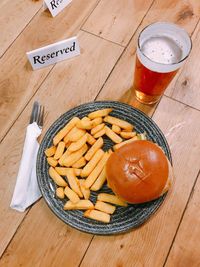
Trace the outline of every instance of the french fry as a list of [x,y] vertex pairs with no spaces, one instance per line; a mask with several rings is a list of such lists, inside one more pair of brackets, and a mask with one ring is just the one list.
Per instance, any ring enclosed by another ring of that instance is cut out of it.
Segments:
[[[69,141],[68,134],[63,138],[63,140],[65,143],[66,144],[71,143],[71,141]],[[73,126],[72,131],[74,128]],[[70,131],[71,131],[71,130],[70,129]]]
[[118,126],[113,124],[112,127],[113,132],[118,133],[116,134],[120,134],[121,130],[122,129]]
[[[68,148],[71,143],[71,141],[69,141],[68,134],[64,137],[63,141],[65,142],[65,147]],[[72,127],[72,129],[73,129],[73,128]]]
[[98,149],[91,159],[85,166],[82,170],[81,175],[81,177],[87,177],[93,170],[99,161],[100,161],[104,154],[104,151],[102,149]]
[[77,117],[72,118],[68,123],[67,123],[65,127],[58,132],[53,139],[53,144],[56,146],[69,132],[76,124],[80,119]]
[[50,167],[49,170],[49,174],[50,176],[57,185],[60,186],[64,187],[68,185],[67,184],[65,180],[59,175],[53,167]]
[[85,217],[95,220],[100,221],[105,223],[109,223],[110,221],[110,215],[101,211],[95,210],[86,210],[88,211],[84,212],[84,217]]
[[75,176],[80,176],[82,169],[77,168],[73,168],[73,169]]
[[51,147],[46,149],[45,151],[45,155],[48,157],[52,157],[55,153],[56,151],[56,147],[55,146],[51,146]]
[[86,121],[80,120],[82,121],[79,121],[76,125],[77,128],[82,129],[88,130],[92,129],[92,125],[91,121]]
[[110,127],[105,126],[106,133],[105,134],[115,143],[121,143],[123,141],[121,137],[119,136],[109,128]]
[[85,156],[85,158],[88,162],[90,160],[97,150],[103,146],[103,138],[100,137],[92,146],[87,152]]
[[[68,169],[70,168],[62,167],[55,167],[55,169],[59,175],[63,176],[67,176],[67,169]],[[81,169],[73,168],[72,168],[74,172],[75,176],[80,176],[82,170]]]
[[63,187],[58,187],[56,190],[56,196],[61,199],[64,199],[65,196]]
[[91,121],[90,118],[87,117],[83,117],[81,120],[84,122],[90,122]]
[[78,122],[77,122],[76,126],[80,129],[82,129],[89,130],[93,128],[101,123],[102,123],[102,118],[96,118],[92,120],[88,119],[90,118],[85,117],[82,119]]
[[58,162],[62,167],[63,165],[63,163],[71,153],[70,151],[66,150],[63,154],[58,161]]
[[96,133],[104,128],[105,124],[103,123],[100,124],[95,127],[91,129],[91,133],[92,135],[96,134]]
[[105,108],[107,109],[103,109],[92,112],[88,114],[88,117],[91,119],[95,119],[95,118],[107,116],[112,110],[112,108]]
[[65,142],[61,142],[63,141],[59,142],[54,156],[54,159],[58,160],[62,155],[63,155],[65,147]]
[[85,188],[85,180],[83,179],[79,179],[80,187],[82,192],[85,199],[89,199],[90,195],[90,190]]
[[125,121],[112,116],[106,116],[104,119],[104,121],[109,123],[112,124],[116,125],[123,129],[130,130],[134,129],[133,128],[133,125]]
[[71,144],[68,148],[69,151],[73,152],[79,150],[85,143],[86,145],[87,137],[87,133],[83,135],[78,141],[71,143]]
[[102,123],[103,119],[101,117],[97,117],[99,118],[96,118],[92,120],[91,119],[92,128],[96,127],[97,126]]
[[65,205],[64,206],[64,210],[85,210],[89,209],[89,210],[94,208],[94,207],[93,203],[89,200],[79,200],[79,202],[75,203],[70,202],[72,201],[67,201]]
[[68,133],[67,137],[66,137],[68,141],[74,142],[78,141],[81,137],[85,135],[86,131],[82,129],[76,128],[78,127],[73,127],[73,129]]
[[63,167],[55,167],[55,169],[58,174],[62,176],[66,176],[67,174],[67,169],[69,168]]
[[113,214],[116,209],[116,207],[107,203],[105,203],[101,201],[97,201],[95,205],[95,209],[109,214]]
[[72,203],[78,203],[80,200],[79,196],[70,188],[67,186],[66,186],[64,190],[64,193],[69,199]]
[[80,189],[79,185],[77,181],[77,179],[72,168],[68,168],[66,172],[67,172],[67,176],[68,182],[72,190],[81,198],[83,197],[83,195]]
[[65,143],[65,148],[68,148],[72,142],[71,141],[67,141],[69,142]]
[[48,157],[47,160],[48,164],[53,167],[57,166],[58,162],[57,160],[56,160],[52,157]]
[[114,151],[119,148],[126,144],[130,143],[136,140],[138,140],[138,138],[139,137],[135,136],[132,138],[127,140],[113,146]]
[[127,205],[128,207],[128,204],[119,198],[117,196],[105,193],[100,193],[99,195],[98,193],[97,200],[99,201],[111,203],[117,205],[126,207]]
[[84,145],[78,150],[74,152],[73,152],[66,157],[63,161],[64,162],[62,162],[64,166],[69,167],[71,166],[81,158],[85,153],[88,149],[88,147],[86,143],[85,145]]
[[72,165],[72,168],[80,168],[86,165],[87,162],[86,161],[84,157],[82,157]]
[[110,155],[108,153],[104,153],[104,155],[93,170],[90,174],[86,179],[85,182],[85,186],[86,188],[90,188],[92,185],[96,180],[103,169]]
[[121,129],[122,132],[132,132],[134,130],[132,129]]
[[126,132],[122,131],[121,133],[120,131],[120,136],[125,139],[128,139],[133,137],[136,136],[136,132]]
[[95,134],[94,133],[94,138],[98,138],[102,136],[106,133],[105,126],[103,129],[99,131]]
[[88,133],[87,136],[88,134],[87,142],[88,144],[93,145],[96,141],[96,140],[92,135]]
[[81,129],[84,129],[89,130],[93,128],[102,123],[102,118],[96,118],[92,120],[91,121],[88,117],[84,117],[81,121],[78,122],[76,126]]
[[100,174],[94,183],[91,187],[90,189],[93,191],[97,191],[100,190],[106,180],[106,171],[105,167],[104,167]]

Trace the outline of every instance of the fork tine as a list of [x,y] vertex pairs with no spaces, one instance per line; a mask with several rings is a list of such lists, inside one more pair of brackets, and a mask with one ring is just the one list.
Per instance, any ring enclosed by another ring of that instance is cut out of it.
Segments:
[[34,122],[35,121],[36,121],[38,114],[39,104],[36,100],[33,105],[33,106],[30,119],[30,124]]
[[36,118],[36,120],[35,120],[37,124],[38,124],[38,122],[40,117],[41,107],[41,106],[38,102],[38,112]]
[[44,106],[40,105],[39,114],[39,116],[37,122],[39,127],[42,127],[43,126],[44,116]]

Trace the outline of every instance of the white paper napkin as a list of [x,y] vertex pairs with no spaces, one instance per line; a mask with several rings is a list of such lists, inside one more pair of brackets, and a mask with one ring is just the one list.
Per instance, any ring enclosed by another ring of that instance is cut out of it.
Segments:
[[28,125],[26,132],[25,142],[24,143],[23,152],[18,173],[15,187],[13,195],[11,202],[10,207],[18,211],[22,212],[41,197],[41,194],[38,186],[36,174],[36,162],[37,154],[39,147],[38,140],[37,142],[37,137],[41,134],[41,130],[38,126],[36,122]]

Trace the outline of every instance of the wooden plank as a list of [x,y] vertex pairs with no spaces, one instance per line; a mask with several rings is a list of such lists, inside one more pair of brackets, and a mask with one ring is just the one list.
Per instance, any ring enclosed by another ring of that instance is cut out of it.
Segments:
[[17,37],[30,21],[34,15],[38,12],[42,5],[42,0],[38,1],[16,0],[9,1],[11,0],[3,0],[5,1],[1,1],[0,6],[1,10],[0,23],[0,30],[1,34],[0,43],[0,58],[3,54]]
[[10,127],[22,111],[24,107],[40,86],[52,68],[52,65],[41,70],[33,71],[27,60],[26,52],[52,43],[76,35],[84,21],[96,5],[99,0],[87,0],[83,1],[79,0],[75,0],[57,16],[53,19],[48,11],[44,12],[41,10],[36,16],[10,48],[5,55],[1,58],[0,63],[1,68],[0,71],[0,141]]
[[126,46],[137,28],[142,19],[151,5],[154,0],[143,0],[142,5],[140,0],[131,1],[133,0],[113,0],[105,1],[107,0],[102,0],[89,17],[86,22],[83,26],[83,29],[94,34],[119,44],[123,46]]
[[200,61],[195,59],[200,58],[199,42],[200,44],[200,22],[194,33],[194,35],[192,39],[193,41],[193,45],[191,53],[185,64],[182,68],[182,70],[176,82],[166,91],[166,95],[167,95],[177,100],[189,105],[198,109],[200,109],[200,91],[198,90],[200,82],[200,77],[199,73],[200,65]]
[[[25,128],[28,123],[33,101],[37,99],[45,106],[45,125],[43,135],[53,121],[70,108],[85,102],[92,101],[100,89],[118,58],[122,52],[123,48],[119,46],[87,33],[81,32],[78,36],[82,52],[79,56],[56,65],[54,69],[45,81],[39,90],[18,119],[13,126],[2,142],[0,150],[0,166],[2,178],[0,185],[0,189],[3,193],[0,198],[0,217],[2,231],[0,231],[0,256],[26,214],[10,210],[9,205],[14,187],[23,145],[23,141],[25,133]],[[42,250],[46,257],[47,264],[42,265],[48,267],[55,257],[62,261],[63,255],[63,250],[57,251],[52,251],[51,247],[54,247],[54,239],[49,239],[49,230],[51,233],[53,227],[55,232],[57,227],[51,219],[47,221],[45,215],[42,219],[40,216],[41,208],[40,204],[36,204],[36,208],[27,215],[33,225],[41,224],[38,228],[45,229],[44,232],[40,232],[42,237],[47,240]],[[21,261],[23,261],[24,255],[23,251],[27,252],[27,256],[31,251],[31,259],[27,257],[25,266],[35,266],[31,262],[37,259],[37,253],[42,249],[39,242],[37,246],[26,246],[25,242],[19,247],[18,239],[13,238],[11,247],[13,247]],[[37,235],[26,235],[31,232],[32,226],[26,222],[20,226],[20,231],[18,231],[16,236],[26,236],[30,244],[35,243],[35,237],[37,240]],[[73,240],[67,248],[69,254],[74,255],[74,247]],[[13,253],[4,257],[2,261],[13,262]],[[79,254],[79,243],[83,241],[75,239],[77,247],[76,253]],[[41,212],[49,213],[48,207],[45,204]],[[61,245],[67,237],[61,235],[60,239]],[[9,265],[11,266],[18,266],[17,262]],[[84,250],[81,250],[80,255],[81,256]],[[55,216],[51,214],[52,218]]]
[[[179,0],[173,1],[166,1],[158,0],[154,2],[154,3],[135,34],[127,48],[123,54],[103,88],[99,95],[98,99],[117,100],[121,100],[134,106],[135,106],[150,115],[152,114],[154,107],[152,108],[148,106],[139,104],[131,94],[131,90],[133,83],[133,76],[135,65],[135,53],[138,35],[143,28],[149,24],[158,21],[167,21],[176,23],[180,25],[186,29],[191,35],[198,21],[198,18],[200,14],[200,2],[196,1],[187,1],[187,3],[182,3],[184,2]],[[178,77],[178,74],[172,83],[169,87],[173,86],[175,82]]]
[[174,266],[181,267],[189,266],[196,267],[200,266],[200,227],[199,229],[200,221],[200,176],[199,176],[190,200],[183,218],[178,232],[174,242],[170,253],[165,266],[168,267]]
[[153,117],[154,121],[157,123],[164,133],[169,143],[171,149],[173,161],[175,177],[175,183],[165,202],[156,214],[144,225],[140,228],[123,235],[109,237],[95,236],[80,267],[93,266],[98,262],[98,267],[105,266],[108,258],[109,260],[109,266],[139,266],[158,267],[162,266],[166,257],[177,228],[179,222],[190,193],[197,174],[199,170],[200,160],[199,156],[200,150],[200,135],[199,137],[200,124],[196,122],[200,120],[200,112],[168,98],[164,96],[161,101]]
[[78,266],[80,259],[86,250],[91,237],[91,235],[77,231],[66,225],[61,221],[47,208],[46,203],[42,200],[31,209],[31,214],[28,214],[23,222],[22,227],[18,231],[14,239],[11,243],[0,261],[0,266],[8,267],[21,266],[31,267],[42,266],[49,266],[53,267],[64,266],[70,267],[71,266]]

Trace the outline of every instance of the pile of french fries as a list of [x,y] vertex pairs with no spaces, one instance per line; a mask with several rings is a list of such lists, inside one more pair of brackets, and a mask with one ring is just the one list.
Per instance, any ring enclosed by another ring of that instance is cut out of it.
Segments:
[[106,181],[106,175],[105,166],[109,157],[113,152],[111,149],[107,151],[103,151],[104,140],[102,138],[104,135],[110,138],[115,144],[113,148],[114,151],[124,145],[138,139],[145,139],[145,134],[137,134],[133,129],[133,125],[123,120],[109,115],[112,110],[111,108],[106,108],[89,113],[87,117],[82,118],[74,117],[57,133],[53,139],[53,145],[44,151],[49,165],[49,174],[57,186],[56,192],[56,196],[61,199],[67,198],[68,199],[64,206],[64,210],[85,210],[84,215],[85,217],[106,223],[110,223],[110,215],[114,213],[117,205],[126,207],[128,204],[115,195],[104,193],[99,193],[97,196],[97,201],[95,204],[89,199],[91,190],[96,191],[100,190]]

